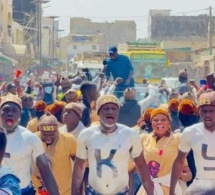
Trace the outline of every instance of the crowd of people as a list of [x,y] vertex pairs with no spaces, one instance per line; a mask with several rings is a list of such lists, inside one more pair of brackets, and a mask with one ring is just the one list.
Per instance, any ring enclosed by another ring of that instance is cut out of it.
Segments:
[[[215,78],[209,74],[205,80],[207,85],[199,86],[193,81],[189,82],[188,70],[180,70],[178,77],[180,84],[176,89],[170,89],[163,80],[157,88],[144,79],[143,84],[146,92],[143,100],[137,101],[133,75],[134,70],[127,56],[117,54],[117,47],[109,47],[110,59],[103,60],[104,67],[95,79],[80,73],[74,76],[63,77],[59,74],[54,82],[47,79],[39,82],[30,78],[28,79],[24,88],[20,83],[19,78],[15,78],[12,83],[3,83],[0,87],[1,94],[0,109],[0,194],[27,195],[39,194],[44,195],[136,195],[172,195],[215,194],[215,152],[214,148],[215,134],[215,95],[214,88]],[[78,89],[73,88],[73,84],[80,85]],[[167,100],[165,103],[160,98],[165,96]],[[114,82],[108,82],[112,74]]]

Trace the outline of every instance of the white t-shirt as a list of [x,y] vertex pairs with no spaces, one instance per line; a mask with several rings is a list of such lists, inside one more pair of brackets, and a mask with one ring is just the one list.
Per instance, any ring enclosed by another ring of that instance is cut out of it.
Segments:
[[193,150],[196,167],[197,171],[196,178],[203,179],[215,179],[215,132],[211,132],[205,129],[204,124],[202,123],[198,123],[185,129],[182,134],[181,141],[180,145],[179,146],[180,151],[187,153],[192,149]]
[[11,169],[14,173],[20,180],[20,187],[21,189],[26,188],[29,184],[31,180],[31,167],[34,161],[36,164],[36,158],[41,155],[44,154],[44,149],[41,140],[35,135],[25,128],[21,126],[18,126],[15,130],[15,132],[7,135],[7,145],[5,155],[2,164],[11,168]]
[[59,131],[67,132],[67,133],[71,134],[77,139],[80,133],[83,129],[87,129],[86,128],[80,120],[78,124],[78,125],[73,131],[69,132],[68,131],[66,125],[63,125],[63,126],[59,128]]
[[117,123],[117,127],[116,131],[110,134],[102,134],[99,125],[87,128],[81,132],[78,138],[78,144],[76,156],[81,159],[88,159],[89,163],[89,184],[98,192],[102,194],[114,194],[122,190],[128,186],[128,166],[130,157],[135,158],[139,156],[143,150],[140,139],[138,133],[126,126]]

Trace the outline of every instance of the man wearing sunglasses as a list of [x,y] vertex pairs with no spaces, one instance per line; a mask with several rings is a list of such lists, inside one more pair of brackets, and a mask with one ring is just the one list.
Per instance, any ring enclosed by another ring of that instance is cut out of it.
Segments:
[[117,85],[115,89],[114,94],[119,98],[124,95],[123,94],[124,90],[129,87],[134,87],[134,83],[133,74],[134,70],[130,61],[128,57],[124,55],[120,54],[119,55],[117,49],[115,46],[111,46],[108,51],[110,57],[111,58],[107,60],[105,75],[106,78],[104,83],[106,84],[112,74],[113,77],[115,81],[118,76],[124,80],[119,84]]

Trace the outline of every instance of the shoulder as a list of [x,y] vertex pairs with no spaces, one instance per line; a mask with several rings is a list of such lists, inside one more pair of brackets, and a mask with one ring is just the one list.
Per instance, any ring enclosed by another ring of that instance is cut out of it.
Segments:
[[132,136],[132,135],[135,136],[139,136],[138,132],[134,130],[134,129],[122,124],[117,123],[117,126],[119,130],[118,129],[119,133],[126,134],[129,136],[129,135]]
[[97,134],[99,129],[99,123],[98,125],[94,125],[84,129],[80,132],[79,137],[87,136],[90,135]]
[[34,125],[32,124],[38,123],[38,118],[34,118],[32,119],[27,123],[32,125]]
[[142,133],[140,136],[140,138],[142,142],[146,140],[150,139],[154,136],[153,135],[152,133]]
[[122,59],[129,59],[128,56],[127,56],[123,54],[118,54],[118,57]]
[[203,132],[204,126],[202,122],[201,123],[195,124],[189,127],[185,128],[182,134],[183,135],[193,135],[198,133]]
[[72,139],[72,141],[76,140],[74,136],[75,135],[70,134],[66,132],[59,132],[59,135],[62,140],[66,140],[71,141]]
[[172,133],[171,137],[172,135],[172,141],[175,142],[180,143],[181,138],[182,134],[179,132],[177,133]]
[[17,130],[20,131],[22,137],[25,141],[27,143],[31,144],[35,143],[40,142],[40,141],[39,137],[35,134],[31,132],[31,131],[24,127],[20,126],[19,125]]

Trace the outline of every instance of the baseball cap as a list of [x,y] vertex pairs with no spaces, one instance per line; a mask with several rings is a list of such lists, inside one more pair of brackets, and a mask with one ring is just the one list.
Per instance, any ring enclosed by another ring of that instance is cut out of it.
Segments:
[[109,47],[108,53],[111,54],[113,54],[117,52],[117,48],[114,46],[110,46],[112,47]]

